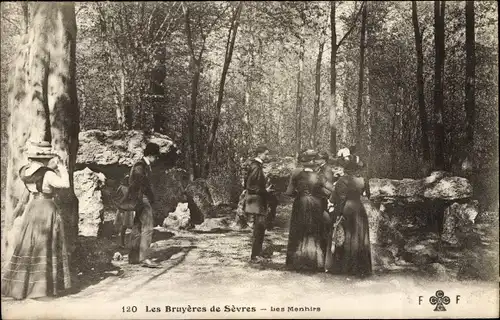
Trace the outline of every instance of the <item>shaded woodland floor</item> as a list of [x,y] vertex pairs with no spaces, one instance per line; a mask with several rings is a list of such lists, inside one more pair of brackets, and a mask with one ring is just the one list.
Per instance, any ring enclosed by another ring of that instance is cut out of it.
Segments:
[[[365,280],[321,273],[313,274],[292,272],[285,269],[285,258],[288,233],[286,214],[287,206],[281,206],[278,211],[277,222],[278,227],[266,233],[264,248],[266,260],[257,264],[250,263],[251,229],[223,233],[161,232],[156,232],[153,247],[153,258],[160,263],[161,268],[153,269],[128,264],[126,250],[122,248],[123,258],[104,269],[82,271],[74,277],[76,290],[65,296],[48,301],[17,301],[2,297],[2,308],[3,318],[31,318],[35,315],[49,319],[60,319],[78,318],[84,319],[139,318],[241,318],[256,317],[260,318],[343,317],[376,317],[388,316],[401,317],[412,314],[435,318],[434,307],[429,304],[429,297],[440,289],[452,298],[446,316],[471,315],[490,316],[498,313],[498,283],[479,282],[435,281],[410,273],[395,272],[382,274],[376,273]],[[205,307],[207,312],[167,312],[167,307]],[[320,308],[321,311],[288,312],[288,307]],[[233,307],[256,307],[256,312],[231,311]],[[215,305],[221,307],[221,312],[210,312],[210,307]],[[285,312],[271,311],[271,307],[284,308]],[[159,306],[160,312],[145,312]],[[461,296],[459,304],[455,304],[456,294]],[[135,306],[137,311],[126,311]],[[230,308],[224,313],[225,305]],[[423,301],[419,305],[419,295]]]

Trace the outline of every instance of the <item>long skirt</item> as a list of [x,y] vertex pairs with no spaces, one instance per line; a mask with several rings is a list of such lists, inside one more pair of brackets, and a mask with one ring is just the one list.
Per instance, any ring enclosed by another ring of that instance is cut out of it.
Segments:
[[324,263],[326,244],[326,229],[322,217],[324,209],[324,204],[322,199],[309,195],[301,195],[295,199],[292,210],[287,251],[286,264],[289,267],[296,270],[302,270],[317,271],[324,267]]
[[342,211],[344,218],[342,225],[345,232],[345,236],[343,245],[335,249],[334,258],[333,272],[343,274],[359,276],[367,276],[371,274],[372,270],[368,218],[364,207],[360,200],[347,200]]
[[2,278],[2,295],[17,299],[34,298],[59,295],[63,289],[67,289],[71,286],[67,252],[63,224],[56,205],[52,199],[42,198],[36,198],[27,204],[19,234],[16,242],[12,244],[14,248],[10,259],[5,265]]

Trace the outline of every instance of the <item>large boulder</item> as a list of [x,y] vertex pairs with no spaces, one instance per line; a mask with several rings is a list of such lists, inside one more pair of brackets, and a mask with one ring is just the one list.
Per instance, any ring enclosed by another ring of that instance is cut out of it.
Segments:
[[160,151],[164,154],[168,154],[172,152],[177,152],[177,148],[174,142],[168,136],[158,133],[146,133],[142,131],[134,130],[119,130],[115,131],[109,130],[104,131],[100,130],[90,130],[80,132],[79,137],[79,147],[77,157],[77,164],[84,165],[97,165],[101,166],[118,165],[124,165],[130,167],[143,156],[143,151],[147,142],[152,142],[157,143],[160,147]]
[[432,233],[427,233],[413,238],[409,239],[408,243],[405,244],[403,252],[401,252],[401,256],[407,261],[415,264],[416,265],[424,265],[438,262],[438,244],[439,240],[436,234]]
[[175,211],[179,203],[186,203],[187,201],[185,190],[189,182],[189,174],[184,170],[179,168],[175,168],[164,170],[155,168],[152,177],[152,182],[155,193],[157,203],[154,209],[155,226],[162,223],[162,222],[170,213]]
[[101,191],[106,181],[104,174],[95,172],[86,167],[85,169],[74,172],[74,186],[75,194],[79,201],[79,234],[83,236],[97,236],[98,232],[99,226],[103,221],[104,206],[102,200],[102,195]]
[[187,203],[179,203],[176,208],[175,211],[168,214],[163,223],[163,227],[170,229],[180,230],[187,229],[190,225],[190,211]]
[[235,225],[234,220],[229,217],[224,217],[220,218],[211,218],[205,219],[203,223],[199,225],[196,226],[194,230],[195,232],[204,233],[213,233],[231,231]]
[[428,200],[451,201],[459,201],[469,199],[472,195],[472,186],[466,178],[458,177],[452,177],[440,175],[436,174],[426,178],[417,180],[411,179],[396,180],[373,178],[369,180],[371,196],[372,201],[391,203],[397,202],[402,203],[412,203],[423,202]]
[[285,192],[289,182],[291,172],[296,168],[296,162],[294,157],[284,157],[282,158],[274,158],[267,162],[263,166],[263,170],[266,175],[275,186],[275,190],[280,193]]
[[464,239],[462,235],[472,231],[472,227],[478,214],[478,200],[474,200],[464,204],[454,203],[447,208],[444,213],[443,231],[441,237],[442,240],[452,245],[460,245],[460,239]]
[[379,243],[378,239],[379,233],[378,235],[378,231],[380,228],[380,224],[382,219],[382,215],[380,213],[379,209],[375,206],[367,199],[363,197],[362,200],[363,205],[366,211],[368,217],[369,229],[369,233],[370,243],[372,244]]
[[207,180],[207,184],[208,190],[212,198],[214,206],[225,205],[233,205],[242,189],[242,187],[236,179],[236,175],[229,173],[220,173],[216,175],[211,175]]
[[193,224],[198,224],[203,222],[204,218],[209,217],[213,217],[213,213],[214,203],[208,187],[207,181],[204,179],[197,179],[187,185],[186,190],[186,194],[190,212],[191,212],[191,220]]

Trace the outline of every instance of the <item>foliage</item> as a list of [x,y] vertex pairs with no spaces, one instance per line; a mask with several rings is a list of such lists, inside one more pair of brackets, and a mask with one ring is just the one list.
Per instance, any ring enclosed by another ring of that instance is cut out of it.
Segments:
[[[196,148],[201,158],[204,154],[211,124],[214,117],[232,12],[237,3],[223,2],[88,2],[76,4],[78,29],[77,48],[77,74],[82,130],[130,128],[150,130],[160,116],[162,132],[172,137],[183,150],[188,150],[188,128],[193,72],[186,32],[184,9],[190,9],[194,52],[198,54],[204,46],[194,123]],[[293,156],[295,152],[295,113],[300,42],[305,42],[303,82],[302,145],[309,146],[313,118],[316,61],[320,42],[325,41],[321,70],[321,92],[318,125],[319,148],[328,150],[329,140],[328,116],[330,77],[330,3],[320,1],[250,2],[244,3],[233,55],[227,76],[212,165],[222,174],[242,158],[247,157],[258,144],[267,144],[273,152],[282,156]],[[422,160],[416,79],[416,55],[411,13],[411,2],[368,2],[367,37],[361,155],[369,159],[373,176],[399,178],[419,175]],[[479,1],[475,3],[476,19],[476,119],[474,151],[479,170],[498,167],[497,141],[498,135],[498,112],[497,107],[498,69],[497,2]],[[456,162],[465,138],[465,2],[447,1],[445,19],[444,119],[446,136],[445,153],[448,163]],[[339,49],[337,60],[337,89],[336,94],[338,121],[338,148],[353,144],[356,130],[355,111],[358,84],[360,20]],[[19,3],[2,3],[2,141],[7,116],[6,95],[6,76],[19,34],[23,32],[23,14]],[[433,69],[434,61],[433,2],[418,2],[418,17],[423,40],[425,101],[430,125],[428,135],[433,146]],[[360,2],[336,1],[336,27],[339,40],[349,28],[354,14],[359,10]],[[151,98],[152,71],[164,66],[163,95]],[[187,166],[188,157],[181,164]]]

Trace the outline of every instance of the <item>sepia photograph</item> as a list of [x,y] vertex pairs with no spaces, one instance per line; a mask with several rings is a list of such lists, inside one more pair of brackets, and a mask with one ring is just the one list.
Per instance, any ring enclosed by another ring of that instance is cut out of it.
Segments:
[[0,5],[1,267],[1,319],[419,319],[500,318],[499,217],[498,3],[494,1],[356,1],[90,1],[68,2],[2,1]]

